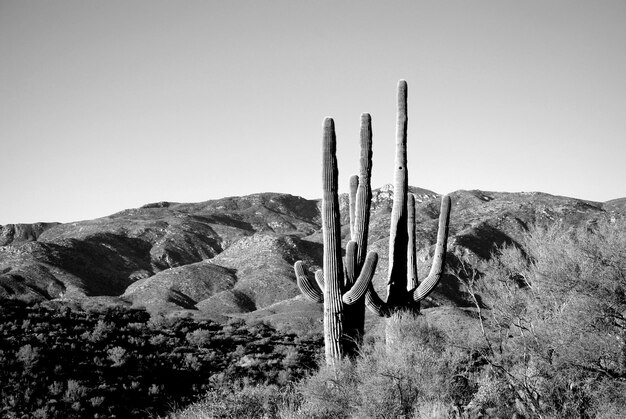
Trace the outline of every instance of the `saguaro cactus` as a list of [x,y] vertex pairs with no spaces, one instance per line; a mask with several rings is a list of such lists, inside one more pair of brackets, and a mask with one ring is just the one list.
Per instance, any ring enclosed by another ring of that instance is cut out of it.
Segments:
[[[341,254],[340,215],[338,193],[338,172],[336,154],[336,139],[333,119],[327,117],[324,121],[323,136],[323,150],[322,179],[323,187],[322,210],[323,244],[324,249],[323,262],[323,273],[319,270],[315,275],[316,282],[311,281],[305,270],[301,261],[296,262],[294,266],[298,284],[304,295],[313,301],[324,303],[324,326],[325,356],[327,364],[332,365],[353,347],[356,336],[352,335],[359,327],[354,325],[353,313],[346,313],[346,305],[351,305],[363,300],[364,295],[373,276],[377,262],[377,254],[373,252],[369,253],[362,264],[358,264],[359,244],[353,240],[348,243],[346,251],[346,265],[345,272]],[[355,221],[361,211],[356,210],[360,202],[357,197],[355,207],[355,220],[353,230],[362,229],[362,221]],[[371,135],[370,137],[370,154],[371,152]],[[356,197],[360,196],[357,190]],[[368,180],[365,184],[370,185]]]
[[[372,153],[372,139],[371,118],[370,114],[365,113],[361,115],[360,134],[360,149],[359,174],[350,177],[350,187],[349,200],[351,240],[346,248],[346,266],[345,270],[346,276],[346,285],[350,286],[355,283],[361,272],[366,259],[368,240],[370,212],[372,195],[371,188]],[[357,346],[361,343],[364,332],[365,304],[365,298],[360,298],[345,308],[346,322],[345,334],[350,340],[347,345],[352,345],[347,352],[351,354],[356,352]]]
[[446,250],[450,209],[450,197],[445,195],[442,199],[436,248],[432,266],[428,276],[419,286],[417,280],[417,269],[415,257],[415,207],[414,196],[408,192],[407,147],[407,103],[408,89],[406,81],[401,80],[398,85],[398,109],[396,135],[396,146],[394,188],[394,195],[391,218],[389,250],[388,287],[388,294],[386,303],[379,297],[370,284],[365,300],[368,308],[378,315],[387,317],[400,310],[419,310],[419,302],[425,298],[437,285],[443,272]]

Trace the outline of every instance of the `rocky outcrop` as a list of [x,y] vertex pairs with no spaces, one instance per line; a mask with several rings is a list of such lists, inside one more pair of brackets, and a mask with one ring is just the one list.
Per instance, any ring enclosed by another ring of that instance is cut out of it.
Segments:
[[8,224],[0,227],[0,246],[2,246],[13,243],[17,243],[31,241],[36,241],[41,234],[46,230],[60,223],[35,223],[33,224]]

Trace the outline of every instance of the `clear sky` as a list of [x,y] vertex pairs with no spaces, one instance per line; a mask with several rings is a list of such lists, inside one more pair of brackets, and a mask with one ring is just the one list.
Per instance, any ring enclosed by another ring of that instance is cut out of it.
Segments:
[[271,191],[316,198],[321,196],[321,126],[325,115],[336,119],[340,176],[347,187],[348,176],[357,171],[359,121],[362,111],[372,114],[374,138],[373,187],[392,182],[395,128],[396,84],[402,77],[409,83],[409,183],[442,193],[463,189],[506,191],[538,191],[600,201],[626,197],[626,0],[325,1],[321,0],[180,1],[138,0],[0,0],[0,224],[91,219],[156,201],[197,202],[221,197]]

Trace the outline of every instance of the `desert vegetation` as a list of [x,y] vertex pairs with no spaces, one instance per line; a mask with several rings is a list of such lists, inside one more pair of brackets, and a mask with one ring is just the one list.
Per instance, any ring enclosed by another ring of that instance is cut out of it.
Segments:
[[223,325],[212,322],[149,316],[145,311],[116,307],[103,310],[84,310],[79,307],[50,303],[28,303],[16,300],[3,300],[0,306],[0,366],[0,417],[7,418],[153,417],[192,402],[210,389],[222,391],[252,384],[283,385],[301,376],[316,364],[314,360],[321,345],[320,337],[303,338],[288,334],[280,334],[264,323],[248,324],[235,319]]
[[268,418],[476,418],[480,417],[555,418],[622,418],[626,400],[626,219],[614,218],[576,227],[568,227],[557,222],[548,227],[530,227],[520,244],[503,246],[493,251],[490,257],[472,264],[452,255],[448,271],[463,280],[475,303],[466,322],[436,320],[427,309],[422,315],[405,312],[392,318],[387,327],[396,328],[392,345],[385,339],[384,332],[368,334],[356,358],[342,358],[332,365],[322,364],[318,370],[289,386],[259,385],[243,387],[226,395],[211,391],[204,400],[172,415],[177,418],[224,418],[245,417]]

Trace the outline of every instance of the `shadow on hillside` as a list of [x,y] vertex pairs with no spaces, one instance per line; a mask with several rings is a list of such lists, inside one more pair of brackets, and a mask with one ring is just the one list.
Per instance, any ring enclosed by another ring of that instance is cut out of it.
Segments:
[[490,259],[493,252],[504,245],[512,245],[520,249],[523,247],[509,236],[496,228],[486,223],[482,223],[477,226],[470,229],[469,231],[460,233],[455,236],[455,243],[466,248],[481,258],[486,260]]
[[82,279],[86,287],[85,291],[87,295],[121,295],[131,282],[128,278],[132,273],[141,269],[152,272],[150,254],[151,244],[140,239],[111,234],[97,234],[85,240],[67,239],[59,243],[47,243],[43,244],[49,249],[48,258],[52,260],[53,264]]

